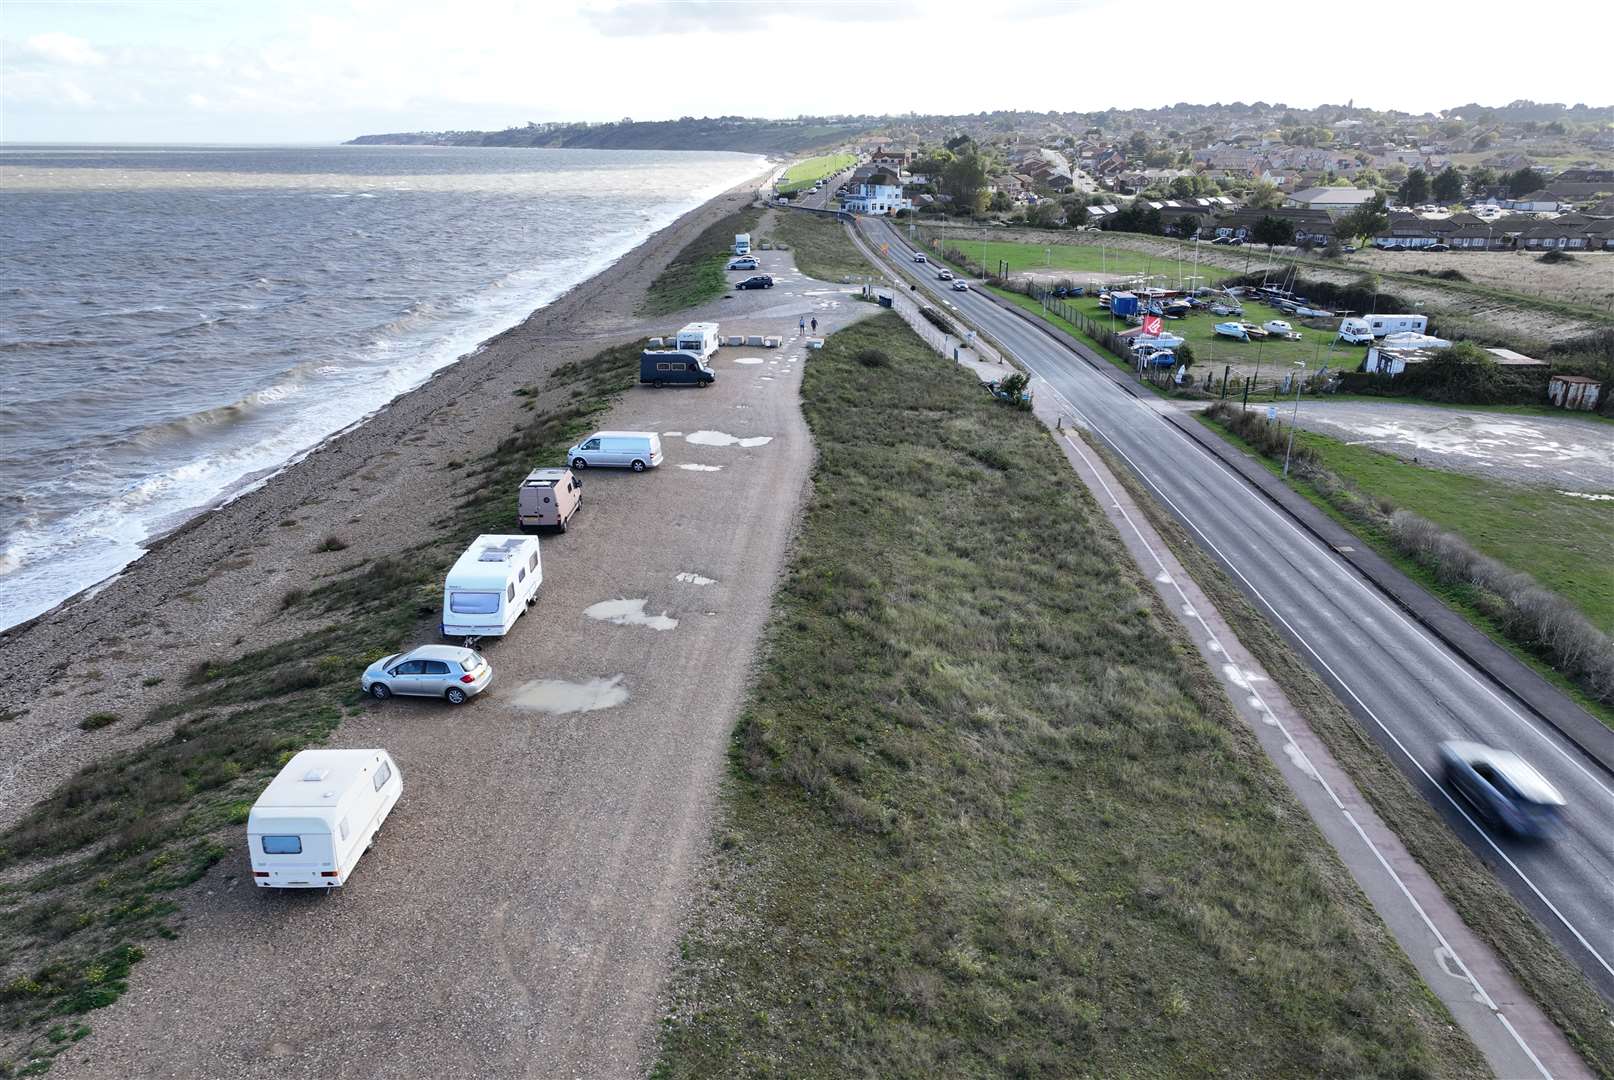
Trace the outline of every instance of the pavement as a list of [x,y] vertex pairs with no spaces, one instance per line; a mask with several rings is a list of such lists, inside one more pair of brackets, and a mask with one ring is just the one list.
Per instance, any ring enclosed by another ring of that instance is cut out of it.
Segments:
[[[1178,410],[1159,407],[1113,366],[1055,331],[980,293],[942,293],[920,274],[920,289],[959,311],[1069,403],[1074,416],[1131,467],[1335,692],[1460,837],[1485,861],[1607,998],[1614,1000],[1614,800],[1614,774],[1601,763],[1613,759],[1614,734],[1555,692],[1555,714],[1576,719],[1577,741],[1371,582],[1343,551],[1330,547],[1279,504],[1169,421]],[[1516,750],[1541,771],[1569,800],[1563,833],[1549,843],[1525,842],[1500,833],[1484,822],[1441,779],[1437,744],[1455,737]],[[896,229],[865,219],[859,227],[891,246],[894,262],[907,258],[907,247]]]
[[1299,412],[1299,426],[1354,445],[1362,445],[1425,465],[1492,479],[1585,494],[1614,493],[1614,423],[1575,415],[1536,416],[1388,401],[1337,401],[1306,399]]
[[346,887],[332,895],[254,889],[243,844],[185,895],[186,931],[175,941],[153,943],[122,1001],[93,1017],[94,1035],[57,1058],[52,1075],[86,1077],[618,1078],[642,1075],[659,1019],[659,993],[674,956],[688,884],[704,851],[726,749],[807,486],[813,453],[797,392],[808,354],[797,319],[817,317],[824,334],[876,309],[797,273],[787,252],[758,253],[777,288],[730,295],[668,323],[715,317],[726,332],[783,335],[781,349],[721,348],[714,387],[634,388],[598,426],[661,432],[667,462],[652,472],[587,471],[584,504],[566,534],[541,537],[545,579],[539,602],[506,638],[481,645],[496,672],[490,690],[459,709],[423,699],[367,703],[341,724],[331,746],[386,746],[404,774],[404,796]]

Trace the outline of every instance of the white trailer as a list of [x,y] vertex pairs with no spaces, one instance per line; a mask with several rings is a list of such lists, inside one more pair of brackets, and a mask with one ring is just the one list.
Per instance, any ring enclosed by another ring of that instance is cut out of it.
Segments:
[[334,888],[344,885],[402,793],[402,775],[385,749],[316,749],[302,751],[293,757],[257,799],[248,815],[247,834],[254,884],[264,888]]
[[679,351],[694,352],[703,361],[710,359],[720,346],[719,324],[715,322],[699,322],[688,324],[677,332],[674,348]]
[[1427,331],[1428,320],[1427,316],[1408,314],[1365,315],[1371,334],[1377,339],[1393,333],[1413,333],[1422,334]]
[[523,612],[536,601],[542,579],[539,541],[535,536],[486,534],[479,536],[452,566],[445,580],[441,627],[444,638],[461,638],[468,646],[481,637],[506,635]]

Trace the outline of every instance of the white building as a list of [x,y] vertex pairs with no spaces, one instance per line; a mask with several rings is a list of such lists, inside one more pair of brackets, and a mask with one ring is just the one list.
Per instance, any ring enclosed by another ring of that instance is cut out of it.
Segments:
[[898,175],[884,170],[877,170],[853,186],[851,193],[841,199],[841,208],[846,211],[863,214],[893,214],[901,210],[912,210],[912,200],[904,197],[902,181]]

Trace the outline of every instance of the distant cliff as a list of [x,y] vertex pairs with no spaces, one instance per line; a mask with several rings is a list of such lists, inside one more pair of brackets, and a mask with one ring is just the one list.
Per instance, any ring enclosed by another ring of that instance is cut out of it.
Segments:
[[471,131],[417,132],[365,135],[350,140],[348,145],[429,145],[681,150],[720,150],[759,153],[792,153],[839,143],[873,128],[875,119],[864,122],[811,119],[792,121],[755,120],[737,117],[685,118],[676,121],[638,122],[628,120],[603,124],[531,124],[493,132]]

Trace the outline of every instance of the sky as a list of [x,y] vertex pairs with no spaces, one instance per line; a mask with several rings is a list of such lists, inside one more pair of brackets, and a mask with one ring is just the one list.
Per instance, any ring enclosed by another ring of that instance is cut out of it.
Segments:
[[1025,0],[592,0],[583,4],[504,0],[0,0],[0,142],[336,142],[370,132],[498,128],[532,121],[652,119],[734,114],[774,117],[844,113],[962,113],[1004,109],[1087,111],[1193,102],[1265,100],[1301,107],[1343,102],[1422,113],[1464,103],[1503,104],[1515,99],[1614,104],[1614,83],[1590,52],[1571,50],[1564,63],[1525,61],[1563,53],[1565,41],[1614,41],[1614,2],[1561,0],[1544,20],[1520,19],[1518,5],[1479,0],[1459,8],[1381,0],[1239,8],[1237,17],[1220,17],[1216,3]]

